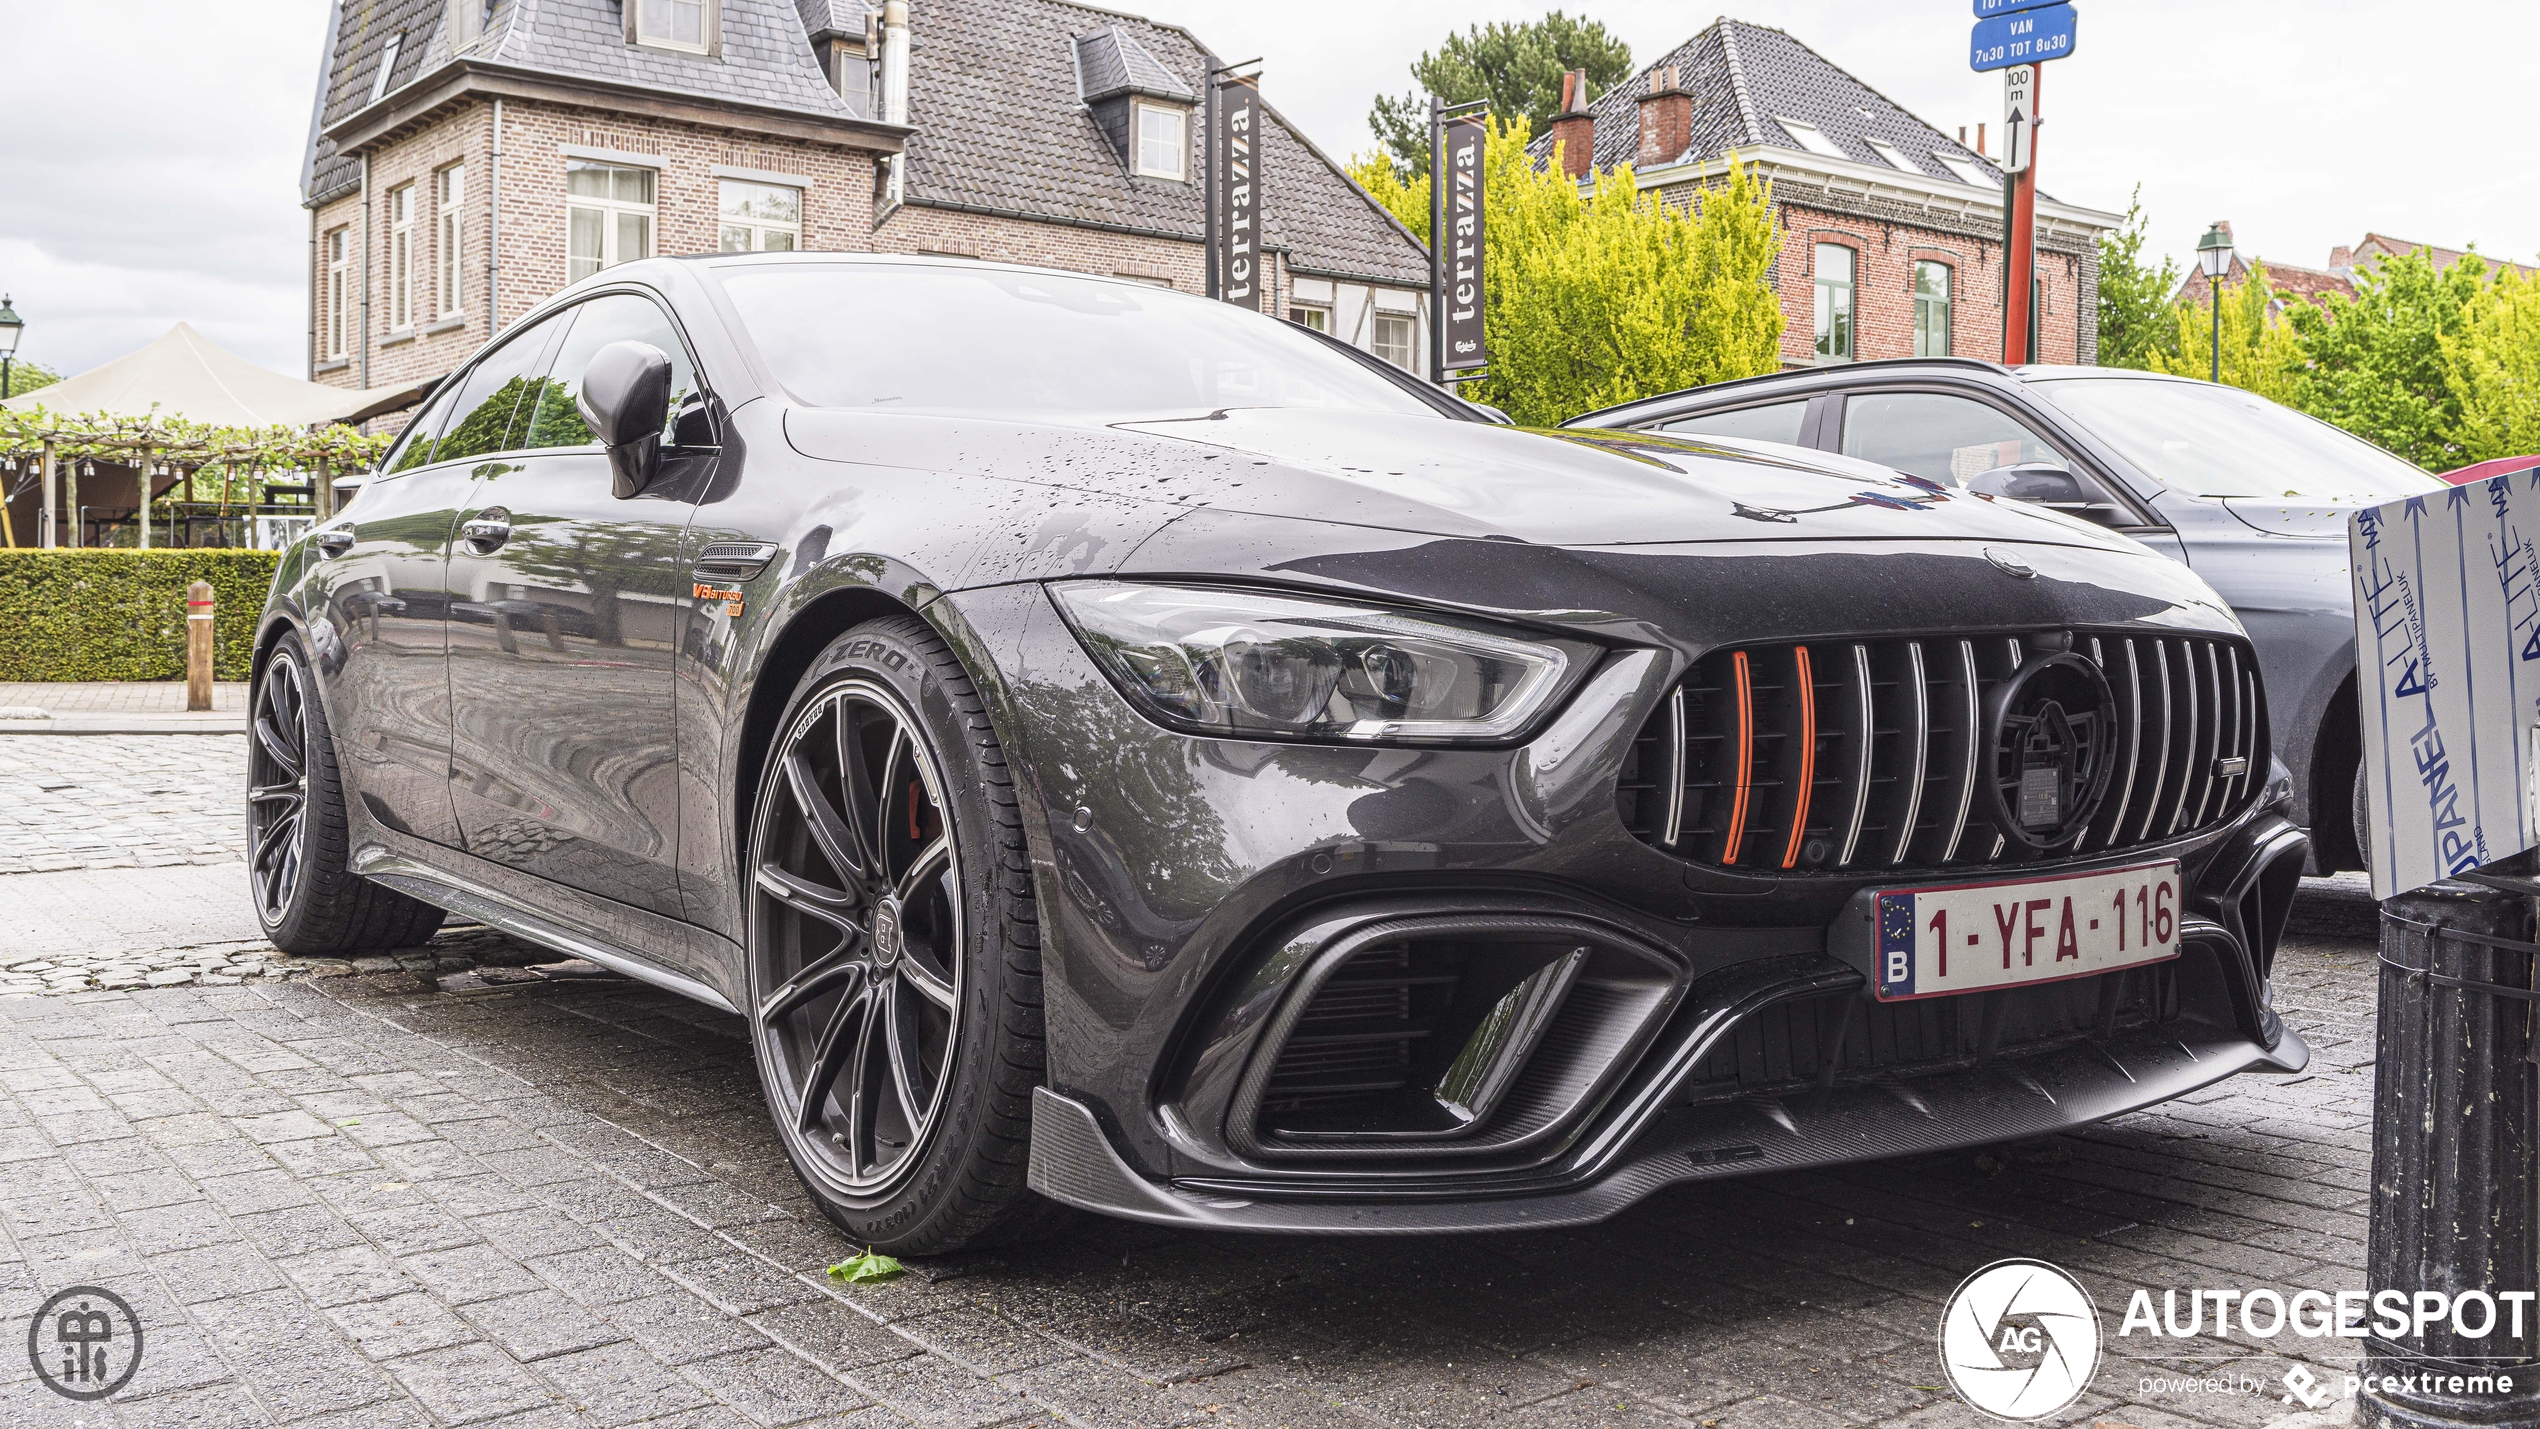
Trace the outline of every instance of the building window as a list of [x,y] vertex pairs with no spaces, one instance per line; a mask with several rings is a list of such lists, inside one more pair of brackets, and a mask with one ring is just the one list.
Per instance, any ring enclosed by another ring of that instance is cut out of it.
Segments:
[[368,102],[374,104],[380,101],[388,92],[401,47],[402,33],[389,36],[382,49],[376,68]]
[[653,253],[655,217],[655,172],[647,168],[581,160],[568,161],[568,282],[576,281],[609,266],[648,257]]
[[1329,307],[1296,305],[1290,308],[1289,315],[1291,321],[1314,331],[1329,334],[1331,317]]
[[1798,146],[1809,152],[1832,158],[1850,158],[1848,154],[1820,129],[1813,125],[1794,119],[1777,117],[1776,122]]
[[1951,356],[1951,269],[1946,263],[1922,259],[1914,264],[1914,356]]
[[720,250],[726,252],[791,251],[800,247],[802,190],[790,186],[726,179],[719,184]]
[[463,240],[464,164],[453,164],[435,172],[434,179],[436,210],[435,252],[436,256],[436,312],[440,318],[456,317],[463,309]]
[[392,331],[412,328],[414,322],[415,260],[414,207],[414,185],[406,184],[393,189],[387,196],[389,231],[389,326]]
[[1815,338],[1817,358],[1822,362],[1848,362],[1854,360],[1854,298],[1855,254],[1851,248],[1837,244],[1815,245]]
[[1406,371],[1413,371],[1415,360],[1415,320],[1411,315],[1378,313],[1372,319],[1372,350],[1376,356]]
[[1135,170],[1139,175],[1178,180],[1185,178],[1187,146],[1186,128],[1187,113],[1177,108],[1140,102],[1134,106],[1137,133]]
[[836,40],[832,45],[833,85],[845,101],[851,113],[862,118],[876,118],[873,92],[873,63],[860,43]]
[[326,269],[322,299],[326,358],[340,360],[347,356],[351,339],[352,257],[349,228],[337,228],[326,235],[324,242]]
[[715,18],[713,0],[635,0],[635,43],[702,54],[711,52],[710,36]]

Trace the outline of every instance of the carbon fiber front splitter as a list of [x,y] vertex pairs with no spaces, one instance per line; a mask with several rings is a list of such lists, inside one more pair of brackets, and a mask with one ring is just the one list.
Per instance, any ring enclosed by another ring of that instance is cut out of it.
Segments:
[[1341,1195],[1319,1187],[1303,1195],[1267,1185],[1195,1180],[1164,1182],[1142,1177],[1121,1159],[1088,1106],[1044,1087],[1036,1091],[1028,1184],[1053,1199],[1114,1216],[1198,1228],[1308,1234],[1437,1234],[1550,1228],[1600,1222],[1674,1183],[1902,1156],[2022,1139],[2085,1125],[2169,1100],[2243,1071],[2295,1073],[2307,1065],[2311,1050],[2288,1028],[2271,1050],[2232,1030],[2182,1022],[2130,1033],[2105,1044],[2084,1041],[2029,1057],[1911,1079],[1885,1075],[1832,1088],[1670,1109],[1653,1120],[1608,1170],[1572,1181],[1541,1175],[1526,1182],[1433,1178]]

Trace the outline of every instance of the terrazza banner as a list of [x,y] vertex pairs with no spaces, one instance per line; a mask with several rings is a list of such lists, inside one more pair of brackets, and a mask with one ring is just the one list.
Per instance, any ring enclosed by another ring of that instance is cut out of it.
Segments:
[[1482,180],[1486,122],[1480,118],[1453,120],[1444,126],[1446,236],[1439,253],[1444,272],[1440,308],[1443,330],[1443,369],[1451,373],[1486,366],[1483,311],[1484,184]]
[[1258,87],[1247,81],[1224,81],[1220,88],[1220,123],[1213,171],[1217,190],[1219,252],[1211,257],[1218,265],[1221,300],[1261,312],[1266,306],[1259,260],[1259,214],[1262,107]]

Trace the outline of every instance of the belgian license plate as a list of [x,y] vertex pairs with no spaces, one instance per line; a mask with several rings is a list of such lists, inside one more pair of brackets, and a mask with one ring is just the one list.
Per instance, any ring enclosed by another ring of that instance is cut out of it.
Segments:
[[2090,874],[1878,892],[1876,902],[1878,1000],[1897,1001],[2056,981],[2176,958],[2181,911],[2179,866],[2174,860]]

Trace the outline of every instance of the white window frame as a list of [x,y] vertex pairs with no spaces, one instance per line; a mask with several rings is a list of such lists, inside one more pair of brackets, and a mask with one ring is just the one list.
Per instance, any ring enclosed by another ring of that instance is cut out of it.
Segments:
[[1795,119],[1775,115],[1775,121],[1795,144],[1805,151],[1832,158],[1850,158],[1849,154],[1818,127]]
[[325,360],[342,361],[349,358],[350,317],[353,252],[350,225],[329,230],[323,239],[326,264],[321,297],[324,309]]
[[[1386,361],[1405,371],[1414,371],[1419,355],[1418,315],[1410,313],[1395,313],[1378,311],[1372,315],[1369,334],[1369,351],[1381,360]],[[1404,338],[1399,359],[1388,351],[1382,335],[1387,331],[1387,324],[1399,323]]]
[[464,310],[464,237],[465,163],[446,165],[433,173],[436,220],[435,245],[437,317],[445,319],[459,316]]
[[[626,39],[629,43],[669,51],[711,56],[720,52],[720,0],[625,0]],[[678,11],[691,8],[697,12],[699,24],[698,39],[693,43],[674,38],[670,28],[656,29],[652,22],[657,14],[668,17],[674,29]]]
[[[802,213],[806,195],[803,187],[795,184],[781,184],[768,180],[736,178],[726,174],[717,177],[717,238],[719,251],[799,251],[802,247]],[[759,188],[785,188],[794,191],[796,219],[790,224],[749,217],[735,217],[724,210],[725,185],[744,184]],[[743,230],[747,233],[748,246],[740,249],[724,249],[721,245],[729,230]],[[791,237],[792,243],[784,250],[771,249],[765,244],[769,233],[784,233]]]
[[[1953,265],[1936,259],[1915,259],[1908,268],[1912,277],[1911,292],[1914,311],[1913,338],[1914,356],[1951,356],[1954,344],[1955,269]],[[1926,266],[1941,274],[1940,291],[1936,298],[1923,292],[1922,279]],[[1929,341],[1933,334],[1927,318],[1936,309],[1938,321],[1937,329],[1938,351],[1929,350]]]
[[[1180,106],[1134,100],[1131,109],[1131,152],[1133,172],[1139,175],[1180,181],[1188,178],[1189,140],[1188,110]],[[1173,162],[1169,169],[1150,165],[1147,160],[1146,117],[1151,114],[1171,122],[1173,138],[1165,147],[1171,154]]]
[[415,325],[416,263],[414,217],[415,184],[411,182],[392,188],[386,196],[389,226],[389,325],[391,332],[409,330]]
[[402,41],[402,33],[391,35],[384,44],[376,69],[368,103],[376,104],[388,93],[395,66],[399,57]]
[[620,252],[618,215],[640,213],[648,219],[649,251],[632,258],[648,257],[659,250],[659,170],[643,166],[577,159],[568,161],[568,173],[577,167],[643,172],[652,178],[654,199],[646,203],[571,194],[569,188],[566,197],[566,248],[568,285],[589,274],[574,272],[574,265],[582,260],[573,254],[572,219],[575,210],[598,211],[603,217],[601,233],[602,251],[594,272],[632,259]]
[[[1812,273],[1815,302],[1814,354],[1816,363],[1828,365],[1858,361],[1858,297],[1861,253],[1847,244],[1820,242],[1813,244]],[[1840,279],[1830,276],[1825,269],[1825,255],[1830,251],[1844,254],[1846,272]]]

